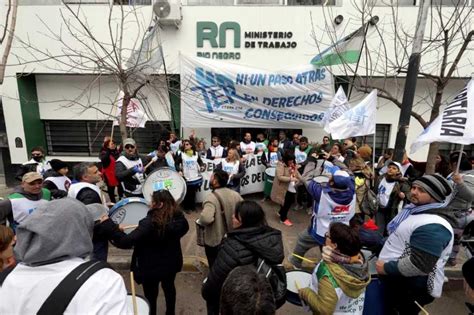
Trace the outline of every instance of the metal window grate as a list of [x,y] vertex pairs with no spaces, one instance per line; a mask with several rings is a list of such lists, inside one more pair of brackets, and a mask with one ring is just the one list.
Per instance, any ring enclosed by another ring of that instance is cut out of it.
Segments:
[[[44,121],[47,144],[48,155],[96,156],[100,151],[104,138],[111,135],[112,121],[88,121],[72,120],[68,121],[60,120],[51,120],[49,121]],[[165,138],[169,135],[170,122],[147,122],[145,128],[137,128],[132,131],[131,135],[137,143],[141,153],[146,153],[153,150],[159,140]],[[119,128],[115,126],[114,133],[114,139],[117,143],[121,143]]]
[[[389,124],[377,124],[376,127],[375,150],[376,156],[378,156],[382,154],[383,150],[387,149],[388,147],[389,140],[390,134],[390,129],[391,125]],[[369,135],[364,138],[365,137],[359,137],[358,139],[358,143],[366,143],[371,147],[373,147],[373,135]]]

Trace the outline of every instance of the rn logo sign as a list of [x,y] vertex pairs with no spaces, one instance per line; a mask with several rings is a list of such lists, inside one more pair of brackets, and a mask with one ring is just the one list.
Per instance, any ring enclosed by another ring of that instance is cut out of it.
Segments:
[[[290,40],[293,36],[292,31],[246,31],[243,33],[244,41],[244,47],[242,47],[242,31],[239,23],[232,21],[226,21],[219,24],[209,21],[199,21],[196,25],[196,43],[198,49],[212,49],[217,51],[198,51],[196,56],[213,59],[241,59],[241,51],[228,51],[228,49],[236,49],[240,50],[241,48],[250,49],[291,49],[297,47],[297,42]],[[228,47],[232,42],[232,48]]]

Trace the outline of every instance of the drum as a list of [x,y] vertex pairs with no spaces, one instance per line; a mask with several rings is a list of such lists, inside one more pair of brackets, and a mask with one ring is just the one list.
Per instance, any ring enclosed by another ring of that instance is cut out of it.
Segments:
[[193,179],[186,179],[186,185],[191,186],[196,186],[200,187],[202,185],[203,179],[202,175],[199,175],[197,178]]
[[329,177],[322,175],[318,175],[320,176],[316,176],[313,178],[313,182],[314,181],[321,184],[326,183],[330,182],[329,181]]
[[273,184],[273,182],[276,172],[276,168],[272,167],[270,167],[265,170],[265,176],[264,174],[265,179],[264,186],[264,196],[266,197],[270,197]]
[[[149,210],[146,200],[143,199],[143,198],[133,197],[122,199],[111,208],[109,212],[109,216],[112,221],[117,224],[128,225],[138,225],[139,221],[144,218],[147,214]],[[125,233],[130,233],[135,228],[125,229]]]
[[369,284],[366,288],[363,315],[380,315],[385,314],[385,306],[384,289],[383,282],[379,279],[377,275],[371,274],[371,280]]
[[[145,297],[143,297],[139,295],[135,295],[137,307],[137,314],[140,315],[148,315],[150,310],[150,308],[148,302]],[[127,308],[131,315],[134,311],[133,306],[133,299],[131,294],[127,294],[127,303],[128,307]]]
[[154,191],[166,189],[172,194],[177,203],[181,203],[184,198],[186,194],[186,183],[182,176],[180,176],[178,172],[168,167],[162,167],[149,174],[144,184],[142,189],[144,197],[148,202],[151,202],[151,198]]
[[287,301],[293,304],[297,305],[302,306],[301,300],[298,294],[297,285],[300,289],[302,288],[309,287],[311,283],[311,273],[305,271],[299,270],[295,270],[286,272],[287,286]]

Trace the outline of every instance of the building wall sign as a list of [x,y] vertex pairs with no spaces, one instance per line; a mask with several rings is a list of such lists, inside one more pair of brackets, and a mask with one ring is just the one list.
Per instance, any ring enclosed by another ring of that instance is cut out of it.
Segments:
[[[242,31],[240,24],[233,21],[227,21],[219,24],[209,21],[198,21],[196,24],[196,45],[198,49],[196,56],[211,59],[230,59],[239,60],[243,53],[242,49],[293,49],[297,47],[297,42],[293,40],[293,32],[289,31],[271,30],[260,31],[248,30]],[[233,38],[232,42],[229,39],[231,34]]]

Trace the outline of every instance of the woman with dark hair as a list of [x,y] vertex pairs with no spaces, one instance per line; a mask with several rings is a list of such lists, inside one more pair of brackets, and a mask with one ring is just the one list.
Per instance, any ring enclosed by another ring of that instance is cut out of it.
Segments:
[[9,227],[0,224],[0,272],[10,267],[13,267],[16,263],[15,257],[13,251],[13,247],[16,242],[16,238],[13,230]]
[[184,178],[186,182],[187,191],[184,199],[182,205],[185,211],[191,211],[195,210],[195,202],[196,192],[202,183],[202,177],[200,174],[200,172],[204,171],[204,164],[201,158],[197,152],[194,143],[187,139],[182,141],[183,145],[182,151],[178,152],[177,153],[175,166],[176,168]]
[[[461,152],[457,151],[450,154],[449,160],[451,168],[454,171],[446,177],[454,186],[454,193],[448,207],[453,208],[456,219],[456,226],[453,226],[454,232],[454,240],[453,249],[447,264],[453,266],[457,264],[456,257],[459,251],[461,237],[464,229],[470,221],[474,220],[474,216],[471,209],[474,198],[474,171],[472,170],[472,166],[465,152]],[[462,154],[459,166],[459,173],[456,172],[460,154]]]
[[131,269],[134,273],[135,282],[143,285],[144,294],[150,304],[150,314],[156,314],[157,308],[156,304],[160,281],[165,295],[166,307],[166,315],[175,314],[176,290],[174,284],[176,274],[182,269],[183,259],[180,240],[189,230],[189,225],[182,212],[178,210],[178,205],[169,191],[165,190],[154,191],[152,196],[151,207],[145,218],[140,221],[138,227],[129,234],[123,233],[111,220],[107,220],[102,223],[103,227],[113,244],[119,248],[125,249],[134,248],[131,265]]
[[296,186],[299,181],[297,177],[299,174],[296,168],[295,157],[290,151],[287,151],[283,154],[282,161],[277,163],[276,171],[271,193],[271,199],[273,201],[281,206],[279,212],[280,222],[289,227],[293,225],[287,216],[291,205],[295,202],[296,192]]
[[265,218],[265,214],[260,205],[253,201],[242,201],[237,206],[233,215],[233,224],[234,230],[228,233],[226,238],[224,238],[215,261],[210,271],[208,276],[204,281],[202,291],[202,295],[207,302],[208,314],[219,314],[219,302],[221,293],[221,289],[227,276],[235,267],[247,265],[256,265],[258,258],[264,259],[270,265],[279,264],[283,261],[284,257],[282,238],[281,232],[268,226]]
[[325,156],[325,158],[331,161],[332,160],[336,160],[340,162],[344,162],[345,158],[344,160],[345,151],[343,147],[340,143],[334,143],[332,147],[331,148],[330,152],[328,152]]
[[114,141],[110,137],[106,137],[99,155],[102,165],[101,173],[103,174],[104,180],[106,184],[109,197],[111,202],[116,203],[115,192],[115,188],[118,187],[118,191],[119,199],[123,198],[123,188],[116,176],[115,171],[115,167],[116,161],[120,156],[121,150],[118,149]]
[[363,310],[365,290],[371,279],[368,270],[368,265],[366,260],[360,251],[361,245],[357,231],[342,223],[338,222],[334,222],[330,224],[329,230],[326,234],[326,243],[322,252],[323,259],[315,268],[312,275],[312,279],[310,287],[298,290],[300,297],[306,302],[313,312],[313,314],[338,314],[342,313],[363,314]]

